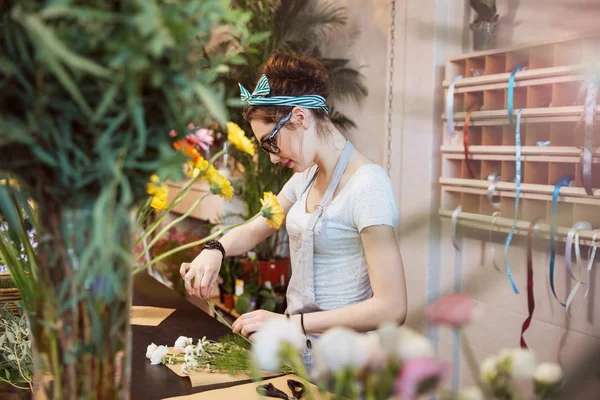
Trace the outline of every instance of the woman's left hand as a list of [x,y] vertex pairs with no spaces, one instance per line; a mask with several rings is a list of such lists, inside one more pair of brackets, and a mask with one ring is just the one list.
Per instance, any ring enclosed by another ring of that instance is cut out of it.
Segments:
[[234,334],[238,332],[252,340],[254,334],[258,332],[267,321],[274,318],[285,318],[285,316],[280,314],[258,309],[254,311],[242,314],[233,324],[232,326]]

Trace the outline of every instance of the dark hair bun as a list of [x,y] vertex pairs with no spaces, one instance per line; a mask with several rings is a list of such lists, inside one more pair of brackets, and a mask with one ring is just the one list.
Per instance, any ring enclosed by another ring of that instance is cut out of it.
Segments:
[[271,88],[270,96],[281,96],[320,95],[327,99],[329,92],[329,77],[328,72],[324,65],[316,59],[307,55],[299,53],[274,53],[263,65],[261,74],[266,74]]

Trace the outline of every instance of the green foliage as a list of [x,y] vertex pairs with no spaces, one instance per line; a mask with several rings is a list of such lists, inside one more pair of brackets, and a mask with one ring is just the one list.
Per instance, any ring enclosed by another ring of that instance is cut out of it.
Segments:
[[10,385],[28,389],[33,379],[33,366],[31,352],[31,345],[30,334],[25,315],[14,315],[8,311],[5,305],[5,309],[0,309],[0,381]]
[[[251,12],[251,17],[248,21],[248,29],[253,33],[252,37],[256,42],[239,55],[246,61],[231,66],[225,81],[229,96],[233,98],[239,97],[238,82],[252,91],[257,80],[261,66],[274,51],[293,51],[305,53],[318,58],[328,69],[330,77],[330,116],[334,124],[341,130],[356,126],[352,119],[339,111],[335,106],[340,102],[360,102],[367,96],[368,92],[361,72],[349,65],[350,60],[343,58],[330,58],[320,50],[320,46],[330,41],[331,33],[347,24],[346,8],[334,2],[320,2],[315,0],[235,0],[234,8]],[[269,191],[277,194],[293,173],[290,169],[274,167],[268,155],[260,151],[256,160],[233,149],[234,156],[244,166],[244,181],[241,187],[241,198],[247,203],[247,215],[254,215],[261,207],[259,200],[264,192]],[[256,248],[259,260],[274,260],[281,235],[274,235]],[[243,128],[251,139],[256,143],[249,124],[242,119],[239,101],[229,104],[231,119]],[[216,55],[227,46],[215,47],[212,54]]]
[[144,196],[146,183],[150,174],[159,171],[161,176],[180,176],[181,155],[171,148],[172,139],[166,134],[173,128],[182,136],[190,122],[200,126],[216,118],[222,125],[226,122],[225,87],[219,78],[228,70],[227,64],[238,58],[236,49],[208,59],[205,48],[213,38],[212,29],[215,25],[227,25],[240,50],[251,37],[245,26],[250,16],[242,10],[228,10],[228,1],[216,0],[195,1],[138,0],[125,3],[101,0],[46,2],[23,0],[10,2],[0,22],[0,151],[11,156],[0,159],[0,168],[14,172],[31,188],[36,199],[67,205],[81,202],[85,198],[96,199],[110,182],[116,182],[121,198],[130,203]]
[[474,9],[477,14],[476,22],[483,22],[481,21],[489,22],[493,21],[497,16],[497,11],[496,4],[495,0],[470,0],[470,6]]

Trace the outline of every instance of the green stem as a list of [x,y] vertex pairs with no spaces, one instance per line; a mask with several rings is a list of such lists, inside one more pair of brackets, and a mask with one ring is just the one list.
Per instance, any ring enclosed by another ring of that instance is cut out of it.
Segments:
[[134,269],[132,273],[134,275],[144,270],[150,266],[180,251],[197,246],[215,238],[221,235],[225,232],[229,230],[245,224],[251,222],[260,216],[260,212],[250,219],[242,222],[225,227],[217,231],[211,235],[199,240],[182,245],[176,248],[172,249],[149,261],[142,266]]
[[178,193],[174,199],[161,214],[159,218],[147,229],[144,232],[136,241],[133,246],[134,248],[138,246],[144,240],[157,228],[162,221],[169,213],[191,190],[193,185],[198,179],[190,179],[182,189]]
[[283,343],[284,349],[283,353],[289,360],[296,371],[299,377],[304,381],[306,388],[306,395],[309,400],[314,400],[312,384],[309,378],[304,364],[300,358],[299,353],[294,347],[287,343]]
[[340,371],[335,374],[335,381],[336,385],[335,392],[335,400],[341,400],[344,389],[346,377],[344,371]]
[[[211,193],[207,193],[197,199],[187,211],[182,215],[172,221],[163,228],[152,240],[148,245],[144,246],[145,250],[149,251],[164,234],[170,229],[178,223],[182,221],[190,215],[204,198],[205,198]],[[136,258],[134,262],[137,262],[144,254],[144,252],[140,252]]]
[[486,398],[490,394],[485,386],[481,381],[479,367],[475,356],[469,344],[468,339],[466,334],[463,330],[459,328],[460,342],[463,353],[467,362],[468,367],[475,382]]
[[[231,325],[218,313],[214,306],[210,301],[211,300],[206,299],[206,301],[208,305],[215,314],[216,317],[232,331],[233,331],[233,329]],[[237,335],[242,338],[247,342],[250,344],[252,344],[249,339],[242,335],[238,333]]]

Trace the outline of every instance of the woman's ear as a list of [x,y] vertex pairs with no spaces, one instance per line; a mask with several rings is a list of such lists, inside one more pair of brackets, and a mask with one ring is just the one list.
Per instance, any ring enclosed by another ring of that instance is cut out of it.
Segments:
[[305,130],[307,130],[309,126],[309,120],[308,122],[309,116],[307,110],[301,107],[294,107],[292,110],[292,115],[291,120],[294,124],[298,124],[299,125]]

